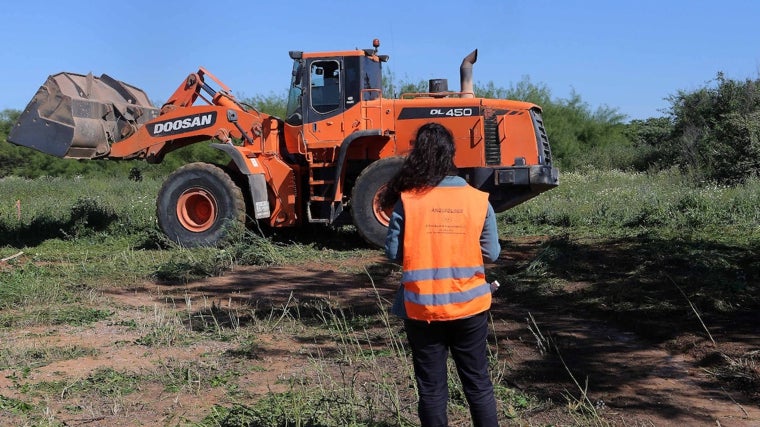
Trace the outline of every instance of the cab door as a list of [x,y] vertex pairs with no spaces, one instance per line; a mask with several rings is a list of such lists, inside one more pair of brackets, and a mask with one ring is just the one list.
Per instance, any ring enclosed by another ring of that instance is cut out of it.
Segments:
[[340,145],[345,136],[345,128],[343,124],[343,113],[345,112],[344,93],[343,63],[342,58],[322,58],[308,61],[308,94],[304,99],[304,142],[308,147],[317,148]]

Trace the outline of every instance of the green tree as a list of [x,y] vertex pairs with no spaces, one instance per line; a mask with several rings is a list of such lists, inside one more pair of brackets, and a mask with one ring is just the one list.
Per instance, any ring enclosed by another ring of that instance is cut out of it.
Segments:
[[382,81],[383,89],[383,96],[387,98],[400,98],[403,94],[412,93],[427,93],[429,89],[427,80],[412,81],[407,76],[403,79],[398,79],[393,71],[387,68],[384,71]]
[[6,109],[0,112],[0,177],[11,175],[14,168],[21,160],[16,146],[7,142],[7,137],[14,124],[21,112],[17,110]]
[[692,92],[680,91],[669,98],[674,127],[669,146],[673,162],[679,165],[698,180],[713,180],[726,183],[734,183],[741,182],[751,176],[760,174],[760,79],[739,81],[727,79],[722,73],[718,73],[715,81],[715,86],[707,86]]
[[624,133],[630,139],[633,146],[638,152],[638,156],[632,166],[637,170],[654,170],[667,169],[673,166],[675,159],[672,154],[671,145],[674,129],[674,125],[671,117],[664,116],[662,117],[652,117],[645,120],[632,120],[625,129]]
[[2,135],[2,139],[5,141],[12,127],[20,115],[22,111],[13,109],[6,109],[0,112],[0,135]]
[[492,82],[475,85],[475,96],[487,98],[511,99],[530,102],[541,106],[554,159],[564,169],[573,169],[589,167],[626,169],[630,167],[631,158],[635,156],[630,139],[625,134],[624,116],[616,109],[605,106],[599,107],[594,112],[578,93],[573,91],[568,99],[553,99],[551,92],[546,85],[533,83],[528,76],[524,76],[521,80],[507,88],[498,87]]
[[529,76],[523,76],[521,80],[507,88],[497,87],[494,82],[490,81],[484,84],[478,83],[474,84],[474,92],[477,97],[496,99],[510,99],[530,102],[542,106],[546,106],[552,104],[551,97],[551,93],[547,86],[543,84],[535,84],[531,81]]
[[287,93],[277,94],[273,92],[267,95],[256,95],[252,97],[243,98],[242,103],[253,107],[260,112],[280,118],[284,118],[286,113],[287,105]]

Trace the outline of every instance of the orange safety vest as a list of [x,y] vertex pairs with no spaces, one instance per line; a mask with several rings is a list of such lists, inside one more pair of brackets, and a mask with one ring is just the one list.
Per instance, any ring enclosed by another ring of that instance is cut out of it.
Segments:
[[425,192],[401,192],[404,214],[403,264],[402,281],[404,288],[404,302],[407,316],[411,319],[430,321],[461,319],[488,310],[491,304],[490,286],[486,281],[480,239],[488,209],[488,194],[467,185],[450,187],[440,186]]

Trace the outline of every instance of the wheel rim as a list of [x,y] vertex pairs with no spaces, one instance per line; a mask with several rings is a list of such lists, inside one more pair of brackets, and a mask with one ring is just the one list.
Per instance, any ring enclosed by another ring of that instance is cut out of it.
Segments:
[[212,194],[205,190],[200,188],[193,188],[187,190],[180,195],[177,204],[177,216],[181,225],[192,232],[202,232],[210,229],[216,220],[217,212],[217,204],[215,199]]
[[378,189],[373,198],[372,202],[374,215],[378,222],[387,227],[390,222],[390,217],[394,207],[384,208],[381,204],[380,197],[387,185],[383,185]]

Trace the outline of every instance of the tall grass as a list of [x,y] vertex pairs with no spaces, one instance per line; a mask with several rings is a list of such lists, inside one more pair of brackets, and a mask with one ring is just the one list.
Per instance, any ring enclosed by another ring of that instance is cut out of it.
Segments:
[[[515,230],[527,233],[558,229],[614,230],[632,232],[655,229],[680,233],[715,232],[757,237],[760,233],[760,179],[754,178],[741,185],[725,186],[710,184],[696,185],[674,170],[650,174],[594,170],[581,173],[563,173],[559,187],[499,215],[501,223],[511,235]],[[125,235],[155,232],[155,198],[161,183],[158,179],[147,179],[137,182],[122,178],[39,178],[34,180],[7,177],[0,180],[0,245],[36,244],[49,238],[75,237],[95,228],[98,232]]]
[[603,233],[614,231],[632,233],[654,230],[667,233],[713,233],[717,239],[723,234],[757,238],[760,234],[760,179],[751,179],[745,184],[736,186],[704,185],[694,185],[674,170],[650,174],[613,171],[592,171],[581,173],[563,173],[559,187],[500,215],[501,222],[511,231],[537,232],[552,229],[596,230]]
[[[34,179],[27,179],[15,177],[0,178],[0,192],[3,196],[0,207],[0,223],[7,225],[15,223],[27,223],[35,217],[48,216],[53,219],[65,219],[77,200],[90,198],[105,206],[112,208],[119,217],[123,225],[135,225],[144,226],[153,223],[155,211],[155,198],[162,181],[158,179],[144,179],[140,181],[134,181],[119,177],[77,177],[73,178],[45,177]],[[17,200],[19,201],[21,218],[18,218]]]

